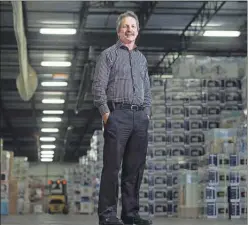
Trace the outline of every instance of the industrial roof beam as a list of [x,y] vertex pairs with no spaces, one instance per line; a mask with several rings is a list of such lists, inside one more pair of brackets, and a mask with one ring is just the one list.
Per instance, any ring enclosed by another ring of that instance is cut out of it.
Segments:
[[168,57],[167,61],[165,63],[164,72],[166,72],[166,69],[170,68],[173,63],[180,57],[181,57],[184,52],[186,52],[190,45],[194,39],[195,38],[202,35],[207,24],[213,17],[222,7],[224,5],[226,1],[209,1],[204,3],[203,4],[201,8],[200,8],[193,18],[185,28],[180,36],[180,48],[177,53],[175,53],[171,51],[167,52],[163,55],[161,59],[156,65],[154,69],[155,70],[157,70],[164,61],[166,57]]
[[80,51],[79,51],[82,39],[84,33],[84,29],[86,24],[87,17],[89,12],[89,2],[82,2],[79,16],[79,21],[78,25],[77,34],[76,43],[74,47],[74,51],[72,60],[71,69],[68,81],[67,91],[65,99],[64,110],[66,115],[67,115],[66,110],[67,110],[68,102],[68,90],[72,89],[71,88],[71,84],[75,75],[77,66],[78,58]]
[[[180,45],[180,36],[177,31],[176,34],[165,34],[161,31],[160,33],[147,33],[145,28],[142,35],[140,39],[138,45],[147,48],[165,48],[164,52],[168,50],[169,52],[170,47],[174,49],[179,49]],[[69,43],[74,41],[72,37],[62,37],[58,40],[52,36],[40,38],[38,32],[29,31],[28,39],[29,43],[29,49],[37,50],[41,49],[52,50],[60,50],[64,51],[68,49],[69,51],[73,51],[73,46]],[[84,32],[81,42],[80,50],[88,51],[89,46],[92,46],[96,48],[97,51],[101,46],[101,50],[106,48],[112,45],[116,42],[116,34],[108,32],[103,32],[99,31],[93,32]],[[227,47],[223,45],[228,42],[227,38],[223,37],[211,38],[203,36],[199,36],[199,38],[193,43],[199,45],[199,50],[201,46],[211,45],[215,46],[221,44],[220,47]],[[7,31],[1,31],[0,47],[6,49],[16,49],[16,41],[14,36],[11,32]],[[41,66],[38,62],[35,66]],[[237,40],[233,40],[235,44]],[[70,39],[70,42],[67,40]]]
[[91,92],[92,83],[92,79],[94,70],[95,63],[94,59],[95,53],[94,49],[91,45],[88,50],[87,59],[87,63],[84,64],[82,75],[80,81],[80,85],[77,97],[77,99],[75,107],[75,113],[78,114],[82,109],[82,107],[84,103],[86,95],[87,92]]
[[[76,43],[74,47],[74,51],[72,61],[70,74],[69,76],[67,90],[65,98],[64,111],[65,115],[67,118],[67,130],[65,134],[64,141],[64,149],[60,151],[60,159],[63,159],[64,157],[65,152],[68,145],[68,134],[70,121],[69,120],[68,111],[67,113],[69,95],[69,91],[72,87],[73,78],[74,78],[76,72],[78,59],[80,54],[80,51],[79,51],[82,39],[84,32],[84,30],[86,23],[87,18],[89,11],[90,2],[82,2],[81,5],[81,7],[79,15],[79,21],[78,25]],[[61,133],[63,133],[62,130]]]
[[142,1],[144,2],[140,2],[140,11],[136,14],[138,14],[140,26],[140,31],[138,32],[142,33],[146,26],[155,8],[158,3],[159,2],[153,1]]

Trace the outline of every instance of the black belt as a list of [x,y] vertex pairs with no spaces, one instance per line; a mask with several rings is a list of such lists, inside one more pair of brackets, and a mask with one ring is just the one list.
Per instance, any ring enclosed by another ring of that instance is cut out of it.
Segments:
[[111,112],[112,111],[115,109],[126,109],[135,111],[139,111],[144,110],[144,107],[139,105],[124,103],[118,103],[112,102],[108,102],[108,106]]

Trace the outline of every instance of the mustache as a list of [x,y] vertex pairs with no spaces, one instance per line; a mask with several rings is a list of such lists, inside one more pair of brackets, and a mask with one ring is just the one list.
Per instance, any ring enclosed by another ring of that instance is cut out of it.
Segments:
[[126,32],[125,35],[134,35],[134,33],[130,32]]

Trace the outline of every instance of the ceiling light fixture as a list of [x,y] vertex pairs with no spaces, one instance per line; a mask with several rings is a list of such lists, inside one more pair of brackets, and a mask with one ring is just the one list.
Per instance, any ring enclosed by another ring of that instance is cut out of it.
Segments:
[[54,145],[41,145],[41,148],[46,149],[53,149],[57,147]]
[[44,99],[43,98],[42,103],[53,104],[62,104],[66,101],[63,99]]
[[65,29],[57,28],[41,28],[40,31],[41,34],[47,34],[62,35],[72,35],[76,34],[77,30],[76,32],[76,29],[70,28],[63,28]]
[[68,83],[63,81],[64,82],[55,81],[51,81],[53,82],[42,82],[41,84],[42,86],[46,86],[51,87],[51,86],[64,87],[68,85]]
[[42,156],[43,154],[48,155],[54,155],[54,151],[52,150],[42,150],[41,152]]
[[59,131],[59,129],[57,128],[43,128],[42,127],[41,132],[48,133],[55,133]]
[[54,156],[55,155],[49,154],[41,154],[41,158],[53,158]]
[[246,110],[245,108],[244,113],[247,117],[247,109]]
[[44,141],[51,142],[56,140],[56,138],[54,137],[40,137],[40,141]]
[[57,117],[43,117],[42,120],[42,122],[60,122],[63,120],[61,118]]
[[65,93],[63,92],[58,92],[50,91],[46,91],[42,93],[45,95],[43,96],[48,95],[65,95]]
[[46,67],[69,67],[71,66],[71,62],[65,61],[42,61],[41,64],[41,66]]
[[203,35],[203,36],[214,37],[236,37],[240,36],[240,31],[215,31],[211,30],[209,31],[205,31]]
[[65,112],[62,110],[43,110],[43,114],[62,114]]
[[44,162],[52,162],[53,160],[53,158],[41,158],[41,161]]

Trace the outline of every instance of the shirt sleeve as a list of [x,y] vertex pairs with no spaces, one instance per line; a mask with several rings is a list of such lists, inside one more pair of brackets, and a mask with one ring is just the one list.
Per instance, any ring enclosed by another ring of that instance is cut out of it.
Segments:
[[148,73],[148,69],[146,65],[146,70],[144,82],[144,105],[145,109],[144,109],[146,114],[150,117],[151,113],[151,96],[150,81]]
[[110,69],[108,64],[107,55],[105,51],[103,51],[100,55],[96,63],[95,70],[93,78],[92,89],[93,100],[94,104],[98,109],[101,115],[103,115],[110,112],[109,108],[107,104],[107,98],[106,91],[109,79],[109,77]]

